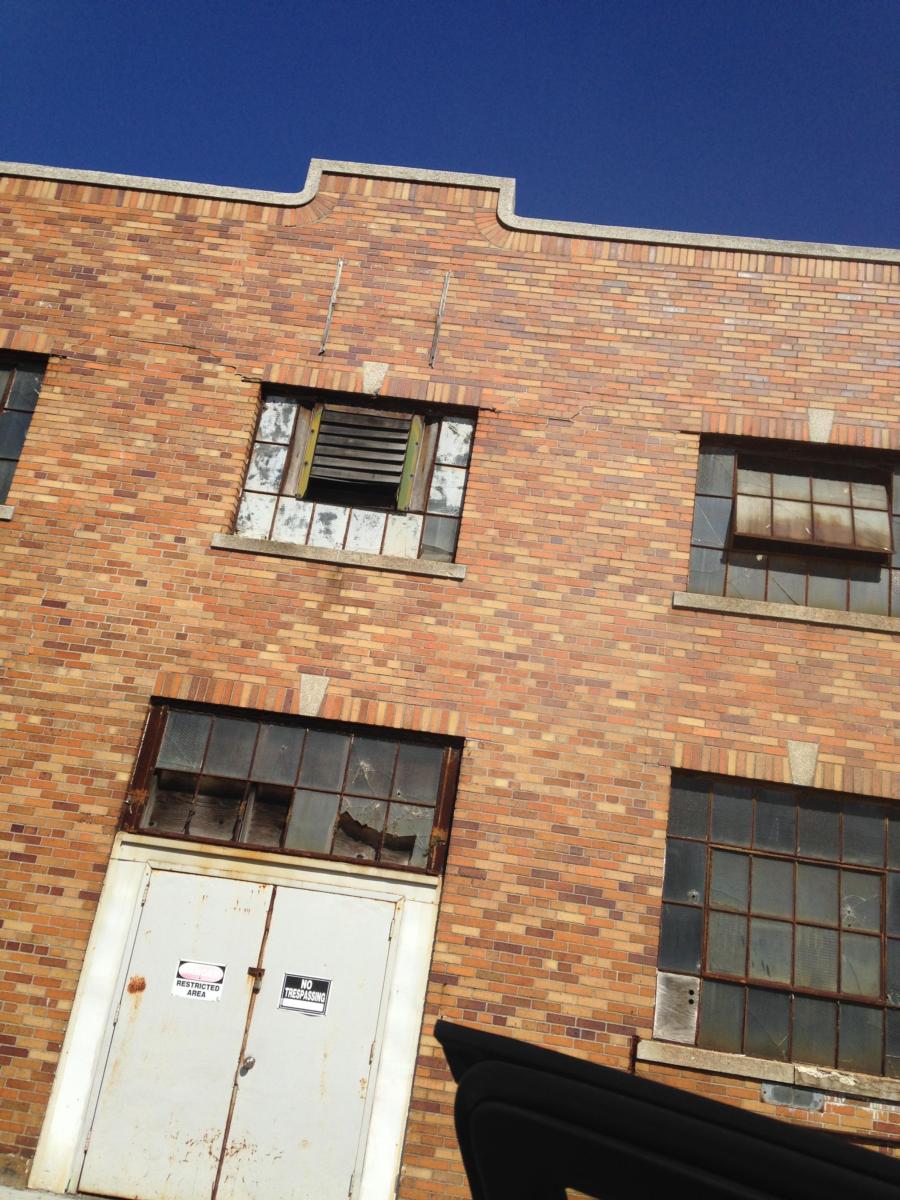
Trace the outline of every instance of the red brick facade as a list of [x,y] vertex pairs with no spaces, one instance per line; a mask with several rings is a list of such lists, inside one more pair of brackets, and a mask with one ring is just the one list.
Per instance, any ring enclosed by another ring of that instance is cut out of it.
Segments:
[[[700,433],[809,440],[809,409],[833,410],[832,445],[899,450],[896,302],[900,263],[515,231],[498,221],[496,189],[325,172],[313,202],[293,207],[7,175],[0,182],[0,347],[48,356],[46,376],[0,529],[5,630],[0,677],[3,869],[0,980],[0,1146],[13,1177],[22,1177],[37,1142],[104,874],[151,696],[200,700],[277,712],[301,712],[301,677],[328,677],[320,717],[461,736],[465,745],[399,1195],[408,1200],[467,1195],[452,1127],[450,1077],[429,1033],[439,1014],[632,1070],[634,1041],[651,1037],[669,782],[673,766],[790,783],[788,739],[817,744],[816,787],[900,800],[895,724],[900,698],[896,627],[862,629],[673,607],[672,593],[685,591]],[[463,580],[234,552],[211,543],[232,528],[263,383],[363,392],[363,363],[389,364],[379,396],[477,408],[477,431],[456,559],[468,570]],[[892,1105],[833,1093],[820,1114],[763,1104],[758,1081],[638,1062],[639,1072],[754,1109],[874,1139],[900,1139],[900,1115]],[[318,355],[338,257],[345,262],[326,353]],[[452,275],[434,367],[428,361],[445,272]]]

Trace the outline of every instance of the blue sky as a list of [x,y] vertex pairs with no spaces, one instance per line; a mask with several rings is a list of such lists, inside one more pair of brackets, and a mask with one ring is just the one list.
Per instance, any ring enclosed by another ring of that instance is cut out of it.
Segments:
[[280,190],[300,188],[311,156],[513,176],[518,182],[517,211],[526,215],[637,226],[887,246],[900,246],[900,0],[448,0],[444,4],[386,0],[1,0],[3,87],[0,109],[0,159]]

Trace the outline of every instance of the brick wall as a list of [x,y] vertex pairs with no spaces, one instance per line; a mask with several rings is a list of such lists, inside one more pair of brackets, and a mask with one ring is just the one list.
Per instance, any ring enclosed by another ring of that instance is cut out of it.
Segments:
[[[1,526],[4,630],[0,684],[3,859],[0,988],[0,1144],[14,1175],[33,1153],[150,695],[182,695],[298,712],[302,676],[329,677],[323,716],[462,734],[466,745],[408,1136],[402,1197],[466,1196],[451,1121],[452,1085],[429,1033],[439,1013],[628,1069],[634,1036],[649,1037],[653,1014],[657,933],[669,776],[673,765],[789,781],[787,739],[819,744],[818,785],[900,799],[893,714],[898,707],[896,634],[673,609],[670,597],[685,586],[699,433],[707,430],[806,439],[809,407],[835,410],[834,442],[897,448],[896,265],[513,232],[498,223],[494,191],[326,174],[314,202],[294,209],[14,177],[0,180],[0,346],[50,355],[43,389],[10,496],[16,515]],[[211,549],[213,536],[231,529],[263,381],[361,391],[365,361],[390,364],[381,395],[478,406],[479,423],[457,558],[469,571],[461,582]],[[900,1119],[883,1106],[837,1098],[819,1114],[779,1114],[875,1137],[900,1136]],[[757,1083],[642,1064],[640,1072],[764,1111]],[[317,355],[338,256],[346,264],[325,357]],[[453,273],[435,367],[427,361],[445,271]]]

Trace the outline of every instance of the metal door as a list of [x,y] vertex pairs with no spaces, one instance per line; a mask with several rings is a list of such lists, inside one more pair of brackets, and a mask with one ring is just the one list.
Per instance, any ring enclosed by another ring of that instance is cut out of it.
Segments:
[[209,1200],[217,1170],[230,1101],[235,1068],[245,1030],[252,983],[246,968],[257,963],[272,891],[268,885],[154,871],[143,908],[121,1000],[79,1185],[82,1192],[156,1200]]
[[215,1200],[270,1200],[273,1196],[301,1200],[346,1200],[363,1138],[367,1092],[377,1060],[376,1041],[384,992],[395,903],[348,894],[278,888],[263,957],[264,975],[254,1003]]

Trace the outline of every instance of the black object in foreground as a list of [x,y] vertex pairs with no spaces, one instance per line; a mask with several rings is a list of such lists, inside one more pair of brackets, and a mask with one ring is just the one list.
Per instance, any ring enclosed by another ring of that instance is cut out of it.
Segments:
[[771,1119],[632,1075],[490,1033],[440,1021],[434,1029],[458,1086],[455,1110],[457,1135],[474,1200],[564,1200],[567,1187],[602,1200],[680,1199],[709,1200],[899,1200],[900,1163],[892,1158],[845,1144],[826,1133]]

